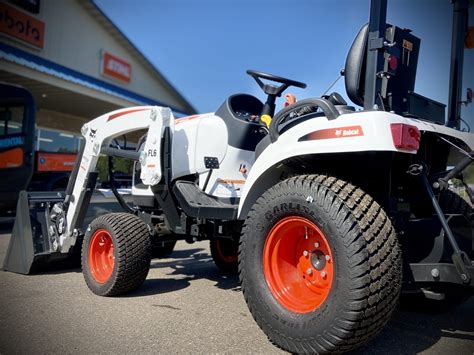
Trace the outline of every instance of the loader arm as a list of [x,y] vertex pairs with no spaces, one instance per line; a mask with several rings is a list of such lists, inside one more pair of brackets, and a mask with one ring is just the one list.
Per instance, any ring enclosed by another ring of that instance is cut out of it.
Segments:
[[162,178],[161,159],[161,139],[165,128],[174,125],[174,119],[170,108],[150,106],[143,106],[117,110],[103,115],[89,122],[83,126],[81,132],[85,140],[84,147],[76,162],[76,173],[72,175],[70,183],[72,188],[68,189],[63,209],[65,217],[62,230],[58,231],[59,237],[59,250],[65,254],[75,243],[76,239],[80,232],[80,215],[88,208],[88,199],[84,199],[87,189],[89,176],[95,169],[100,154],[111,154],[112,149],[108,148],[110,141],[116,137],[134,131],[148,128],[148,132],[144,150],[139,158],[142,168],[140,176],[144,184],[152,186],[158,184]]

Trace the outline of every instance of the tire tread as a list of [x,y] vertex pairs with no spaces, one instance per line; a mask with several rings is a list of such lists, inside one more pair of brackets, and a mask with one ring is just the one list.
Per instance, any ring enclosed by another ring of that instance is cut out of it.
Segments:
[[[109,213],[95,219],[91,224],[91,229],[86,236],[83,245],[82,252],[83,272],[85,280],[89,288],[95,293],[102,296],[115,296],[124,294],[136,289],[142,285],[148,274],[150,266],[151,254],[151,241],[149,232],[145,223],[138,217],[129,213]],[[88,243],[90,236],[95,230],[96,226],[102,227],[107,226],[111,229],[116,241],[114,247],[118,249],[115,261],[117,264],[117,271],[110,286],[105,290],[99,289],[95,281],[83,269],[88,266],[86,261],[88,252]]]
[[[271,188],[260,197],[252,208],[243,227],[239,250],[239,272],[243,293],[251,314],[273,343],[286,350],[299,353],[316,353],[348,351],[360,346],[377,334],[389,319],[398,301],[401,285],[401,251],[395,231],[389,219],[379,204],[369,195],[359,188],[350,183],[332,176],[322,175],[303,175],[293,177],[283,181]],[[245,245],[252,223],[252,216],[261,211],[282,194],[298,194],[305,199],[308,190],[313,192],[314,202],[325,209],[336,223],[340,233],[344,236],[344,244],[351,250],[350,261],[351,270],[349,276],[354,287],[344,309],[340,313],[340,317],[334,320],[332,328],[325,330],[315,338],[298,338],[290,337],[273,328],[259,309],[257,302],[249,292],[245,264]],[[362,239],[362,243],[355,242]]]

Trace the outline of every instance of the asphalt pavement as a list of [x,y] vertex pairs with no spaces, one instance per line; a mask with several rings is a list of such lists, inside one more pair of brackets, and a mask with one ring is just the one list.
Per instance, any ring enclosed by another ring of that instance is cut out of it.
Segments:
[[[201,242],[190,245],[180,241],[170,258],[153,260],[147,280],[139,290],[126,296],[113,298],[97,297],[89,291],[79,269],[59,269],[28,276],[0,271],[0,354],[23,353],[47,354],[54,353],[214,353],[246,353],[275,354],[283,352],[271,344],[253,320],[246,306],[239,286],[238,277],[223,277],[212,262],[207,242]],[[448,313],[438,314],[427,314],[397,310],[387,327],[366,347],[357,352],[361,354],[474,354],[474,297],[467,302]],[[12,226],[10,221],[0,220],[0,261],[2,266]]]

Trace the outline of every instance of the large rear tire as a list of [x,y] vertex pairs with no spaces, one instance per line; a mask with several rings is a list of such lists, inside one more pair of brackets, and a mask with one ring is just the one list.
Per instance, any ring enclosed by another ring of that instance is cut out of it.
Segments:
[[290,178],[276,185],[264,193],[253,206],[245,222],[239,250],[239,269],[243,293],[250,311],[256,321],[272,342],[288,351],[296,353],[318,353],[348,351],[362,345],[378,333],[389,319],[398,301],[401,284],[401,252],[395,230],[382,208],[365,192],[351,184],[333,177],[317,175]]
[[[464,216],[465,220],[464,228],[460,231],[454,228],[453,231],[459,245],[468,255],[471,260],[474,258],[474,215],[472,203],[469,203],[468,198],[464,199],[457,192],[449,190],[445,190],[440,194],[439,203],[444,213],[449,214],[460,214]],[[445,299],[437,304],[441,309],[448,310],[465,302],[474,296],[474,290],[470,287],[462,287],[447,284],[442,287],[435,288],[435,290],[445,294]]]
[[142,220],[132,214],[124,213],[111,213],[98,217],[92,221],[85,236],[82,251],[82,269],[85,281],[92,292],[101,296],[114,296],[127,293],[141,286],[145,280],[149,271],[151,255],[151,241],[147,226]]
[[[445,284],[432,283],[428,284],[422,285],[425,290],[444,295],[442,300],[428,299],[421,291],[414,293],[412,292],[402,293],[400,305],[403,309],[412,311],[429,313],[433,314],[446,312],[465,302],[474,296],[474,290],[468,286],[447,283]],[[472,260],[474,256],[474,232],[474,217],[472,205],[467,200],[462,198],[457,192],[450,190],[445,190],[440,193],[439,200],[440,207],[444,213],[448,215],[453,214],[463,216],[465,220],[456,227],[451,226],[453,233],[460,248],[467,253],[469,258]],[[451,250],[441,262],[451,262]]]

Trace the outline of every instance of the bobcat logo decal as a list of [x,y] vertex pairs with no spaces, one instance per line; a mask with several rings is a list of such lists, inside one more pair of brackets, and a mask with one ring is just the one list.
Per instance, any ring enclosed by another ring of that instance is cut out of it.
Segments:
[[90,131],[90,132],[89,136],[94,139],[96,136],[97,129],[95,129],[95,130],[91,128]]

